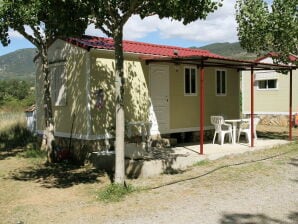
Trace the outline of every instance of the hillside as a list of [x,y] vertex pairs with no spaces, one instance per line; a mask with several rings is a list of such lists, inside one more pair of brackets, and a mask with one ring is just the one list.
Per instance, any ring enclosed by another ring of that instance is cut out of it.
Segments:
[[17,51],[1,56],[0,57],[0,80],[7,79],[12,79],[33,80],[35,76],[34,74],[35,72],[35,65],[33,62],[33,58],[35,57],[36,53],[36,49],[34,48],[27,48],[25,49],[17,50]]
[[258,56],[257,55],[252,53],[249,53],[241,47],[239,42],[234,42],[236,43],[216,43],[200,47],[200,49],[208,50],[212,52],[213,53],[228,57],[239,59],[253,60],[254,59]]
[[[33,63],[33,59],[36,54],[36,48],[27,48],[23,49],[1,56],[0,57],[0,80],[9,79],[17,79],[33,81],[35,76],[35,64]],[[202,49],[208,50],[214,53],[233,58],[251,60],[256,58],[256,54],[247,53],[247,51],[241,48],[239,42],[234,43],[216,43],[200,47]],[[196,46],[191,48],[197,48]]]

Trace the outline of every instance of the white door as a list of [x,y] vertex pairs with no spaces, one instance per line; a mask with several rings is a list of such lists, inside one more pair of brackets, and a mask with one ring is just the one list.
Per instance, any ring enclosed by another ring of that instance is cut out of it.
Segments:
[[163,133],[167,133],[169,130],[169,67],[165,65],[150,65],[150,94],[152,103],[150,109],[150,121],[152,122],[151,133],[152,135]]

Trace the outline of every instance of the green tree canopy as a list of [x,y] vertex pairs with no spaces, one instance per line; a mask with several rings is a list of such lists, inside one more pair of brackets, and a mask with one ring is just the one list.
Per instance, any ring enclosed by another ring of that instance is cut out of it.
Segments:
[[88,22],[88,17],[84,16],[90,11],[87,2],[88,1],[74,0],[14,0],[0,0],[0,39],[3,45],[6,46],[10,43],[9,28],[10,28],[18,32],[33,44],[40,50],[44,44],[50,45],[55,38],[61,38],[71,36],[81,35],[86,29]]
[[18,107],[13,109],[17,109],[20,108],[24,109],[24,107],[32,105],[34,102],[34,92],[33,87],[31,90],[32,84],[31,86],[29,82],[20,80],[0,80],[0,106],[6,106],[13,105]]
[[[261,54],[272,52],[277,53],[278,57],[275,58],[275,62],[289,63],[289,55],[291,54],[298,55],[298,0],[273,0],[271,8],[265,0],[237,0],[236,9],[236,18],[238,25],[238,34],[241,46],[248,50],[250,52],[254,52]],[[298,62],[296,61],[296,66]]]

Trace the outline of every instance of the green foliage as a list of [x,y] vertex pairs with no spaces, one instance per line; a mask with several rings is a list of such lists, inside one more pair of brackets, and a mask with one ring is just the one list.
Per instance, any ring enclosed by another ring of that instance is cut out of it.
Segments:
[[[262,54],[270,52],[274,52],[278,53],[278,57],[274,58],[275,62],[279,62],[288,63],[290,54],[298,55],[298,9],[297,11],[298,4],[298,0],[274,0],[270,9],[267,3],[263,0],[237,0],[236,9],[236,18],[238,25],[238,34],[241,45],[250,52],[255,52],[259,54]],[[295,63],[298,64],[297,60]]]
[[34,148],[34,147],[31,143],[24,152],[20,153],[20,157],[36,159],[45,159],[47,155],[46,152],[39,149]]
[[134,187],[130,185],[126,186],[114,183],[112,184],[111,184],[106,187],[98,193],[97,198],[105,202],[118,202],[122,200],[128,195],[138,190]]
[[[88,19],[87,15],[89,8],[85,1],[75,0],[54,0],[50,1],[46,0],[17,0],[13,1],[9,0],[2,0],[2,4],[0,6],[0,39],[4,47],[10,43],[10,38],[8,32],[8,28],[18,31],[22,35],[38,48],[39,52],[43,48],[49,46],[56,38],[63,37],[68,37],[68,35],[81,35],[86,29],[88,23]],[[28,27],[25,29],[25,24]]]
[[34,89],[29,82],[25,81],[17,80],[7,80],[1,81],[0,79],[0,107],[10,108],[14,108],[14,110],[19,109],[24,109],[24,108],[32,105],[35,101],[35,93]]

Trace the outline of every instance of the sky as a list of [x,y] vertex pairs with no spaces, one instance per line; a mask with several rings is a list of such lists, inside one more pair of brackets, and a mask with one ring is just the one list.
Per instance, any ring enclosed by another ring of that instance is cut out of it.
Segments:
[[[236,28],[235,13],[235,0],[224,0],[223,7],[219,8],[216,12],[209,14],[206,20],[198,20],[187,25],[184,25],[180,22],[174,20],[166,19],[161,20],[156,16],[148,17],[142,20],[139,16],[133,16],[129,19],[124,28],[124,39],[158,44],[169,45],[184,47],[190,47],[194,46],[198,47],[213,43],[222,42],[237,42],[238,40]],[[4,48],[0,42],[0,56],[23,48],[29,48],[34,47],[30,42],[25,39],[18,33],[12,30],[10,32],[11,42],[9,46],[5,47]],[[86,35],[104,36],[102,32],[94,28],[91,24],[86,31]]]

